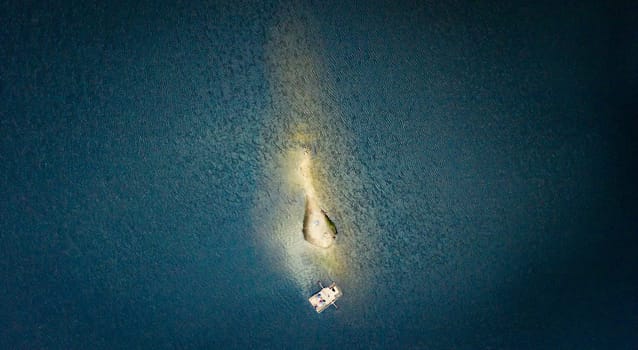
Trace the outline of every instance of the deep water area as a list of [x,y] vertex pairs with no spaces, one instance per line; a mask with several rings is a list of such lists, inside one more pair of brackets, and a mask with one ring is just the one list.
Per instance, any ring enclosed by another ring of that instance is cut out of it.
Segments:
[[[424,1],[420,2],[263,1],[91,2],[60,3],[4,1],[0,17],[0,343],[2,349],[600,349],[630,349],[638,346],[638,174],[637,169],[638,9],[629,3],[569,2]],[[333,245],[324,249],[305,242],[302,229],[308,189],[339,231]],[[337,283],[344,293],[337,306],[317,314],[307,299],[318,290],[317,281]]]

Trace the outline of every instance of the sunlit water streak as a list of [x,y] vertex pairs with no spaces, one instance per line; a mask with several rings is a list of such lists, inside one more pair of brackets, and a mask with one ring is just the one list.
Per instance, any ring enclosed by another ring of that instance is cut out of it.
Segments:
[[[362,196],[362,184],[367,181],[363,167],[353,150],[354,137],[348,130],[339,112],[339,107],[332,96],[334,90],[321,55],[320,37],[312,30],[312,20],[288,13],[281,16],[270,31],[266,49],[271,102],[260,138],[261,172],[255,197],[254,214],[255,231],[261,235],[265,247],[274,257],[280,271],[295,282],[301,294],[308,296],[316,288],[315,280],[335,280],[343,287],[345,302],[349,308],[364,307],[373,274],[369,267],[374,265],[379,232],[374,210]],[[325,209],[336,224],[338,232],[336,244],[327,249],[314,247],[303,239],[302,228],[304,209],[304,197],[309,194],[316,197],[321,207]],[[304,153],[305,146],[310,152]]]

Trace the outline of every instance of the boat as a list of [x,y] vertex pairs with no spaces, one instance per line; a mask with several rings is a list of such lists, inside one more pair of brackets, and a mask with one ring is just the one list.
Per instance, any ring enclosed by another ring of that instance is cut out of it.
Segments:
[[337,286],[335,282],[326,287],[323,286],[319,280],[319,285],[322,289],[313,295],[308,299],[310,303],[313,307],[317,313],[320,313],[332,305],[336,308],[338,307],[335,303],[342,295],[341,289]]

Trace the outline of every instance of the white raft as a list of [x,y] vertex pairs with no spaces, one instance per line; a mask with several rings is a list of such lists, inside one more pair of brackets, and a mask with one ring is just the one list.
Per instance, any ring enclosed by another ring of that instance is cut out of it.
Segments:
[[333,305],[336,309],[337,307],[335,303],[342,295],[342,290],[339,288],[334,281],[330,286],[324,287],[319,281],[319,284],[322,289],[318,292],[313,295],[308,299],[311,304],[314,308],[317,313],[320,313],[330,306]]

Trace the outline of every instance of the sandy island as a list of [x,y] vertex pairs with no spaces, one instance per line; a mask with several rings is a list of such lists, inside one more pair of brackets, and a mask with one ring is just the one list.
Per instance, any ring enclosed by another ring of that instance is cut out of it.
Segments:
[[333,244],[336,238],[337,232],[335,225],[320,206],[315,195],[315,191],[310,174],[311,157],[309,151],[305,149],[303,159],[300,166],[301,175],[306,196],[305,211],[302,231],[304,235],[304,239],[314,245],[323,248],[328,248]]

